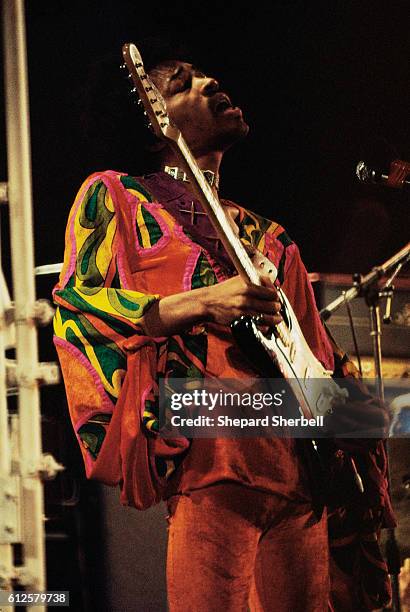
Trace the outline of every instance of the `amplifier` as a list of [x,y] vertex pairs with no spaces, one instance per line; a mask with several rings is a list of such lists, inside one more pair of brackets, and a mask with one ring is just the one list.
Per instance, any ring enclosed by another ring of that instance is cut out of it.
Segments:
[[[410,368],[410,278],[395,279],[395,287],[391,310],[391,324],[382,323],[382,357],[398,358],[407,363],[407,368]],[[352,277],[346,274],[324,274],[314,273],[309,275],[313,286],[319,310],[324,308],[353,285]],[[363,298],[356,298],[350,302],[350,306],[357,338],[359,350],[362,355],[372,355],[373,351],[369,320],[369,310]],[[347,310],[345,306],[341,306],[330,318],[326,323],[337,343],[349,354],[354,354],[355,350],[351,332]],[[383,315],[385,307],[385,300],[380,300],[381,315]]]

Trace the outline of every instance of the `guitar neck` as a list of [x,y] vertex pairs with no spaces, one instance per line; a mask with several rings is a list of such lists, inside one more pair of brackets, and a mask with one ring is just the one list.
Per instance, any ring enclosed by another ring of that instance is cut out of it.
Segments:
[[186,172],[194,189],[195,194],[208,215],[221,241],[238,273],[246,282],[260,285],[261,283],[259,276],[243,244],[235,232],[227,216],[223,207],[215,196],[210,186],[205,178],[196,161],[193,157],[181,133],[176,137],[169,141],[174,150],[180,158]]

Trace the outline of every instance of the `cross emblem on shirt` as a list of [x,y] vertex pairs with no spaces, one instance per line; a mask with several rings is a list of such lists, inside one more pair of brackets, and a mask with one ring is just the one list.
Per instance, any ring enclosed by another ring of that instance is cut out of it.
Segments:
[[194,225],[196,221],[196,215],[206,215],[206,213],[195,209],[195,204],[193,200],[189,209],[179,209],[180,214],[181,213],[185,213],[190,214],[190,221],[191,225]]

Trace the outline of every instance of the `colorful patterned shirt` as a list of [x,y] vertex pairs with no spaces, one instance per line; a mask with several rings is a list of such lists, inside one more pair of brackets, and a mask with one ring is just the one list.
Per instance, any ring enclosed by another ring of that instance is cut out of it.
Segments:
[[[65,367],[69,367],[68,397],[73,424],[81,445],[88,476],[92,472],[106,435],[126,371],[127,353],[133,342],[143,343],[145,337],[140,325],[141,317],[154,301],[164,296],[213,284],[229,277],[232,273],[227,262],[217,263],[206,250],[193,240],[189,229],[183,228],[146,187],[148,181],[109,171],[91,176],[82,186],[71,211],[67,228],[64,264],[54,297],[58,307],[55,319],[55,341],[65,375]],[[333,365],[333,351],[318,318],[312,291],[297,249],[281,226],[238,207],[240,235],[244,243],[257,247],[272,259],[277,266],[281,280],[313,351],[330,369]],[[180,336],[155,341],[159,370],[179,377],[205,375],[229,378],[252,373],[239,352],[232,349],[231,333],[220,325],[199,326]],[[184,185],[161,173],[163,199],[177,199],[178,205],[190,212],[193,198]],[[147,430],[156,431],[159,422],[154,409],[156,388],[146,392],[143,420]],[[212,227],[206,227],[207,234],[212,234]]]

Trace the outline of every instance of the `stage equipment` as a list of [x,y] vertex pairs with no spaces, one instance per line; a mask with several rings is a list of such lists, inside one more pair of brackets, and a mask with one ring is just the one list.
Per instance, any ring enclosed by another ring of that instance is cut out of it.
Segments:
[[[364,298],[369,311],[370,331],[374,364],[376,394],[381,402],[385,402],[385,395],[384,380],[382,374],[382,355],[381,338],[380,299],[387,298],[387,305],[384,319],[387,324],[391,321],[391,307],[394,287],[393,282],[401,270],[410,260],[410,242],[382,265],[374,267],[367,276],[354,275],[353,286],[320,311],[321,316],[323,320],[328,320],[335,311],[343,304],[349,305],[350,301],[359,296]],[[389,528],[387,532],[386,547],[386,556],[393,589],[393,608],[394,612],[400,612],[399,574],[401,565],[400,554],[394,528]],[[390,471],[392,461],[390,455],[390,446],[387,440],[386,445],[389,466],[388,475],[390,493],[392,493],[392,482]],[[358,344],[355,339],[355,347],[358,354]]]
[[[38,356],[37,326],[51,321],[53,311],[48,302],[35,299],[30,140],[24,5],[23,0],[3,0],[3,21],[8,181],[1,186],[2,203],[9,202],[11,261],[14,300],[11,301],[1,267],[0,290],[0,533],[0,589],[8,591],[17,587],[33,591],[45,591],[45,548],[42,481],[54,477],[62,468],[51,455],[42,454],[39,392],[39,384],[56,384],[59,379],[59,369],[55,363],[39,364]],[[6,398],[12,393],[17,393],[17,409],[11,409]],[[18,564],[14,557],[15,545],[21,545],[22,556]],[[6,360],[5,350],[15,348],[15,359]],[[12,610],[14,606],[5,606],[1,610]],[[36,607],[40,612],[46,608],[42,605]]]
[[364,161],[360,161],[357,165],[356,170],[356,175],[360,182],[369,183],[385,186],[396,189],[402,189],[406,190],[410,188],[410,162],[397,159],[391,162],[390,169],[388,173],[382,170],[369,168]]

